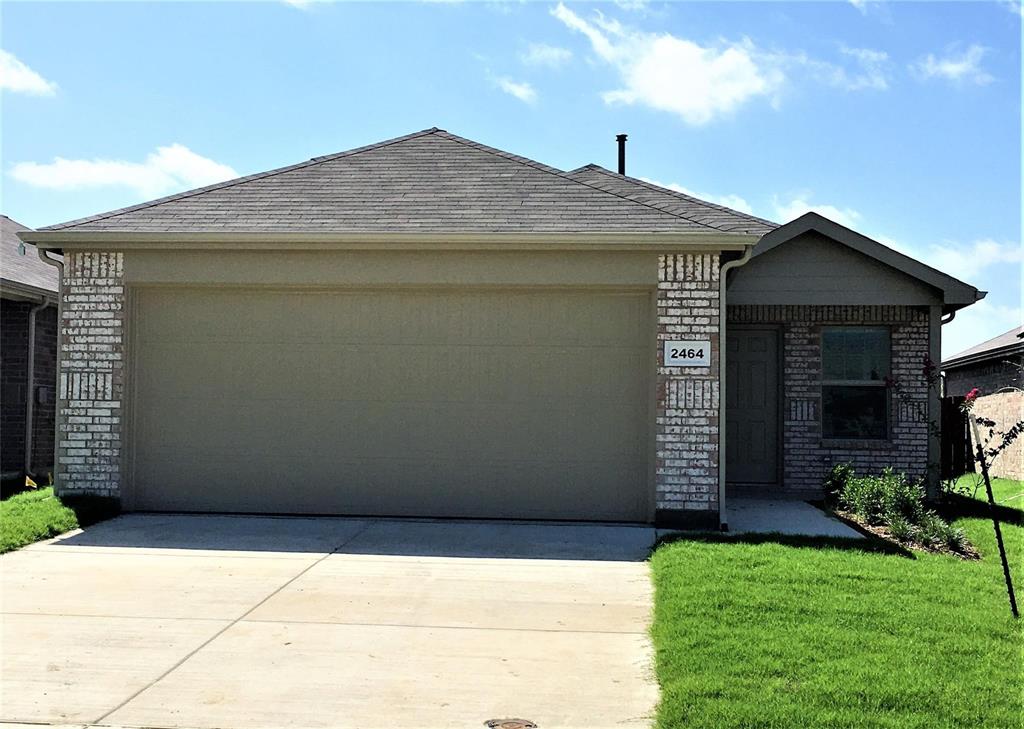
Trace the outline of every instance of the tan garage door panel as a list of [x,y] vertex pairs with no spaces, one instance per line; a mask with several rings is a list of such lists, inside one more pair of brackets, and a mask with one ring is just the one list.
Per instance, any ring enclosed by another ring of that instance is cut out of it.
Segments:
[[650,369],[648,296],[644,293],[423,291],[299,292],[256,290],[140,288],[136,290],[134,476],[136,509],[640,520],[647,518],[646,370]]

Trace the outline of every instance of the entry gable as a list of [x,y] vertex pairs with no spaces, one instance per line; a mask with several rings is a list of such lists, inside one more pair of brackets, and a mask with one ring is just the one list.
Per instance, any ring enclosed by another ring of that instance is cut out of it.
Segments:
[[735,271],[728,287],[729,303],[734,304],[751,304],[924,305],[941,304],[946,312],[958,310],[985,297],[985,292],[815,213],[810,212],[766,234],[754,248],[751,262]]

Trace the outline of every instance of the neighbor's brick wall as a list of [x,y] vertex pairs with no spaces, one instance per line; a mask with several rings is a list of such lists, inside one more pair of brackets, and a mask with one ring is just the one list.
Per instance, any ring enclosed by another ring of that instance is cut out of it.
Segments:
[[[996,423],[995,429],[997,433],[1007,431],[1018,421],[1024,419],[1024,391],[1011,391],[979,397],[971,410],[975,416],[991,420]],[[1024,438],[1018,438],[1011,446],[999,454],[989,469],[991,475],[1011,479],[1024,480]],[[987,437],[987,428],[979,426],[983,442]],[[1001,440],[996,436],[995,441]],[[972,445],[974,444],[972,432]]]
[[32,467],[38,480],[46,478],[47,473],[53,473],[54,459],[56,404],[57,393],[56,368],[58,354],[57,321],[58,314],[56,304],[37,312],[36,319],[35,368],[34,373],[36,400],[33,411]]
[[990,394],[1007,387],[1024,388],[1024,358],[1018,354],[999,358],[995,361],[985,362],[958,367],[948,370],[945,375],[945,396],[962,396],[977,386],[981,394]]
[[[768,323],[781,325],[783,342],[783,491],[797,495],[821,496],[822,480],[834,463],[849,462],[861,473],[873,473],[889,466],[920,478],[927,476],[929,431],[928,415],[929,387],[923,364],[929,351],[928,310],[901,306],[727,306],[728,323]],[[891,376],[897,381],[902,397],[892,391],[890,414],[890,438],[885,441],[824,441],[821,434],[821,328],[829,325],[886,325],[891,331]]]
[[[715,254],[660,255],[657,307],[656,507],[660,511],[717,512],[719,448],[718,433],[719,383],[719,256]],[[672,339],[711,340],[711,366],[706,368],[663,367],[663,342]]]
[[123,254],[102,252],[71,252],[66,254],[61,331],[62,357],[61,361],[58,469],[57,482],[60,492],[86,492],[106,496],[119,497],[121,482],[122,424],[124,307]]
[[[0,471],[20,471],[31,470],[39,480],[52,470],[53,460],[56,381],[56,306],[49,306],[36,312],[36,338],[34,390],[27,381],[28,324],[30,311],[36,302],[2,299],[0,310],[0,414]],[[35,402],[33,412],[32,464],[24,464],[25,415],[27,398],[46,390],[46,402]]]
[[31,307],[29,302],[1,299],[0,304],[0,471],[21,471],[24,467],[24,431],[25,405],[27,393],[26,379],[27,373],[27,331],[28,313]]

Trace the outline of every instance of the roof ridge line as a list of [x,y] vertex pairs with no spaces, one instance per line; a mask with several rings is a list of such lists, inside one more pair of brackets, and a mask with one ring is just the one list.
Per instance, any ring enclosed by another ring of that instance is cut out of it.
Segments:
[[636,205],[640,205],[672,217],[703,226],[717,233],[727,232],[703,222],[689,218],[681,214],[661,209],[653,205],[632,199],[571,177],[568,173],[519,155],[515,155],[444,131],[443,136],[451,141],[462,144],[523,165],[531,167],[593,190],[609,195]]
[[688,200],[718,210],[726,211],[746,218],[750,220],[779,227],[779,223],[737,210],[668,188],[648,182],[644,180],[626,175],[619,175],[595,163],[591,163],[575,170],[594,169],[607,176],[616,178],[621,177],[641,186]]
[[83,224],[93,222],[187,198],[220,189],[224,189],[255,180],[263,179],[298,169],[312,166],[350,155],[354,155],[424,136],[445,131],[435,127],[427,129],[364,146],[336,153],[311,158],[305,161],[261,172],[243,176],[205,186],[184,191],[152,200],[50,226],[45,226],[37,230],[61,230]]

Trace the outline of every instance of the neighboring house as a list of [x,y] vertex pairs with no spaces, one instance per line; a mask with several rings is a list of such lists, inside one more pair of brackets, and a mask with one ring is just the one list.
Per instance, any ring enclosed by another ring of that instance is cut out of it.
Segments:
[[785,496],[820,494],[821,479],[835,461],[851,461],[866,471],[891,465],[923,477],[939,451],[928,424],[938,416],[938,388],[929,384],[924,364],[939,359],[941,317],[981,299],[983,292],[813,213],[782,226],[590,165],[568,173],[434,129],[24,234],[23,238],[65,255],[64,351],[61,376],[59,488],[120,497],[126,509],[608,520],[718,526],[726,497],[751,493]]
[[951,356],[942,363],[946,396],[962,397],[976,387],[983,397],[1010,388],[1019,389],[1024,388],[1024,326],[1018,326],[1002,334]]
[[53,469],[57,339],[57,303],[59,278],[56,269],[39,260],[35,246],[21,241],[16,233],[31,230],[5,216],[0,216],[0,350],[0,441],[0,466],[4,482],[22,481],[27,474],[44,483]]
[[[1024,327],[1018,326],[1000,335],[952,356],[942,364],[946,397],[963,397],[977,387],[978,393],[972,409],[975,415],[996,421],[996,430],[1006,430],[1016,422],[1024,419],[1024,334]],[[1018,439],[999,455],[990,468],[992,475],[1020,480],[1024,478],[1024,439]]]

